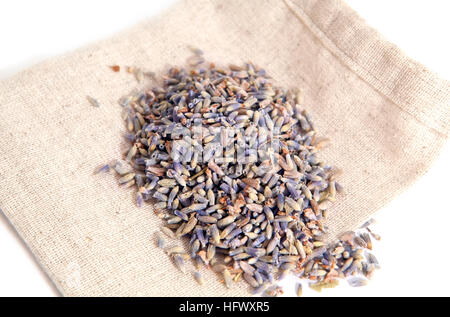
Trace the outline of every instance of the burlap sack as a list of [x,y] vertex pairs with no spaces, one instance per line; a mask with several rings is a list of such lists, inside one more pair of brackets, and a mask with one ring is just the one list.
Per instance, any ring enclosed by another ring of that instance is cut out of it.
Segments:
[[[332,237],[343,230],[351,229],[396,196],[428,169],[448,137],[450,110],[450,85],[405,56],[366,24],[344,2],[315,0],[221,1],[192,0],[179,3],[160,16],[107,40],[40,64],[0,83],[0,206],[63,295],[74,296],[106,295],[195,296],[220,296],[249,295],[244,282],[228,291],[214,273],[205,272],[207,283],[201,288],[190,275],[179,273],[162,250],[155,247],[153,234],[161,224],[149,205],[140,209],[135,206],[133,189],[119,188],[113,175],[93,175],[94,169],[103,163],[122,156],[124,126],[117,100],[137,86],[135,79],[128,74],[112,72],[107,66],[115,64],[144,66],[160,74],[168,64],[183,64],[189,54],[185,45],[192,44],[203,49],[208,59],[220,64],[250,61],[264,67],[281,86],[304,88],[305,106],[315,120],[318,131],[332,140],[332,145],[321,154],[329,163],[343,169],[341,182],[345,190],[331,210],[328,223]],[[96,97],[103,106],[94,109],[86,100],[86,94]]]

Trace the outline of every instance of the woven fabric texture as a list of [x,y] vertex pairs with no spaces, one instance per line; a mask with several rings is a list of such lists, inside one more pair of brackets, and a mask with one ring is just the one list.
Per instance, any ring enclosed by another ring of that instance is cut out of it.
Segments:
[[[122,157],[126,148],[123,136],[125,130],[118,99],[138,87],[134,77],[124,72],[113,73],[108,65],[136,65],[161,74],[171,65],[183,65],[190,54],[186,45],[193,45],[205,51],[207,59],[221,65],[251,61],[267,70],[278,85],[288,88],[301,88],[304,93],[304,106],[311,115],[320,134],[331,139],[331,145],[322,151],[321,157],[344,172],[339,180],[345,189],[330,211],[327,223],[332,238],[342,231],[352,229],[403,191],[430,167],[448,137],[450,110],[450,85],[407,57],[370,27],[341,0],[280,0],[220,1],[193,0],[179,2],[158,17],[142,23],[111,38],[39,64],[0,83],[0,207],[63,295],[72,296],[249,296],[247,285],[242,282],[227,290],[214,272],[204,269],[206,284],[200,287],[190,274],[182,275],[160,248],[156,248],[154,234],[161,224],[149,204],[137,209],[134,202],[134,189],[120,189],[113,174],[94,175],[93,171],[103,163]],[[101,102],[101,108],[94,108],[85,100],[89,94]]]

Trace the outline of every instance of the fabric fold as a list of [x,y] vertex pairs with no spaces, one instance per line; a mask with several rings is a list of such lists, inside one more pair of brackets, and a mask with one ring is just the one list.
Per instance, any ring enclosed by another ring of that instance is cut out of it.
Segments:
[[[301,88],[304,93],[304,106],[311,115],[319,133],[331,139],[331,145],[320,154],[323,159],[343,172],[339,180],[344,190],[330,211],[327,223],[331,239],[341,232],[352,229],[401,193],[428,169],[446,141],[449,129],[450,85],[407,57],[368,25],[342,1],[299,0],[229,1],[188,0],[179,2],[159,16],[103,41],[39,64],[0,83],[0,207],[64,296],[245,296],[250,294],[245,283],[240,283],[227,290],[218,276],[206,268],[202,270],[206,281],[204,286],[198,286],[192,276],[178,271],[161,249],[156,248],[154,234],[162,224],[150,205],[138,209],[134,203],[134,190],[121,188],[113,174],[93,174],[95,168],[111,160],[123,157],[125,130],[117,100],[139,86],[131,74],[111,72],[110,65],[138,66],[161,75],[169,65],[182,65],[190,54],[186,45],[194,45],[205,51],[207,59],[219,65],[236,64],[251,61],[267,70],[277,84],[286,88]],[[92,107],[86,99],[87,94],[94,97],[102,104],[99,108]]]
[[321,41],[333,54],[375,89],[384,95],[403,110],[430,128],[448,138],[450,110],[449,82],[440,78],[415,61],[405,56],[397,46],[388,42],[374,29],[369,26],[352,10],[341,1],[285,0],[286,4],[294,13]]

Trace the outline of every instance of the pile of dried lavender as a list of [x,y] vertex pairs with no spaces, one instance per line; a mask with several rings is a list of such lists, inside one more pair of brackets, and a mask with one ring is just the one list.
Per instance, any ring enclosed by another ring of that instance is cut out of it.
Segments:
[[[268,295],[277,295],[282,291],[268,287],[289,272],[310,280],[312,288],[319,290],[337,285],[339,277],[352,276],[348,283],[354,286],[364,285],[366,279],[356,275],[370,276],[378,264],[374,256],[366,251],[372,245],[369,233],[346,233],[339,242],[329,245],[324,242],[326,228],[323,223],[328,209],[341,188],[335,179],[336,171],[321,160],[317,154],[327,140],[317,136],[310,117],[301,107],[300,93],[274,87],[264,70],[249,63],[242,67],[231,64],[227,69],[218,68],[214,64],[204,67],[201,51],[197,50],[189,61],[193,69],[171,68],[163,79],[163,85],[128,96],[121,101],[128,130],[127,139],[132,143],[125,160],[114,163],[114,170],[121,175],[119,182],[126,186],[137,185],[137,205],[156,199],[153,208],[166,223],[162,230],[169,237],[188,237],[190,250],[178,247],[166,250],[180,270],[185,271],[184,262],[191,258],[198,264],[204,264],[221,273],[227,287],[242,278],[258,291],[266,291]],[[164,247],[164,239],[160,234],[157,245]],[[197,271],[194,276],[200,284],[204,281]]]

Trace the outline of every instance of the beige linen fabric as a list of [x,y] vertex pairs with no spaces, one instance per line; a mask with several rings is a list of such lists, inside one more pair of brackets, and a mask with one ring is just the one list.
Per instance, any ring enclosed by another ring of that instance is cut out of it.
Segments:
[[[245,283],[226,289],[215,274],[205,271],[206,285],[199,287],[190,274],[184,275],[175,268],[163,251],[155,247],[153,234],[161,224],[149,205],[138,209],[134,203],[134,189],[120,189],[113,174],[93,175],[94,168],[112,159],[122,157],[125,146],[123,140],[124,126],[118,99],[136,87],[135,79],[127,73],[114,73],[106,66],[115,64],[143,66],[160,74],[171,64],[182,65],[189,54],[187,43],[202,48],[209,60],[222,64],[251,61],[265,68],[280,86],[303,88],[306,109],[310,112],[320,133],[330,138],[332,143],[322,154],[326,161],[342,169],[341,182],[345,190],[331,210],[328,223],[332,237],[344,230],[352,229],[404,190],[430,167],[449,134],[450,85],[411,60],[367,25],[344,2],[315,0],[181,1],[157,18],[143,23],[112,38],[40,64],[0,83],[0,207],[64,296],[136,296],[228,296],[249,295]],[[94,108],[86,101],[86,95],[92,95],[100,101],[102,107]]]

